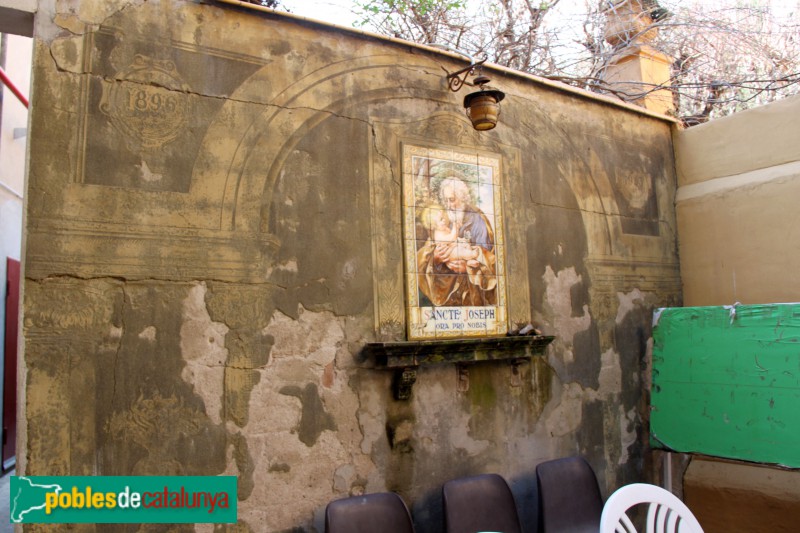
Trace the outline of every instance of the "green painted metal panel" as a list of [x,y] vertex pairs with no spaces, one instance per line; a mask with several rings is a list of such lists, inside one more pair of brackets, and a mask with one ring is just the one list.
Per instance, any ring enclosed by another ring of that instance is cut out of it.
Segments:
[[709,307],[668,308],[657,311],[654,322],[653,375],[651,398],[651,440],[655,446],[678,451],[796,467],[800,467],[800,304],[770,304]]

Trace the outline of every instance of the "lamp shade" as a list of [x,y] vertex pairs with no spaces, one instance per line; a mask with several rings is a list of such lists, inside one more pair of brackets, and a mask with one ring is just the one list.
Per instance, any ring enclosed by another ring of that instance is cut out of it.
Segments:
[[498,90],[482,90],[466,95],[464,99],[464,106],[467,114],[476,130],[483,131],[493,129],[497,123],[500,110],[499,102],[505,97],[504,93]]

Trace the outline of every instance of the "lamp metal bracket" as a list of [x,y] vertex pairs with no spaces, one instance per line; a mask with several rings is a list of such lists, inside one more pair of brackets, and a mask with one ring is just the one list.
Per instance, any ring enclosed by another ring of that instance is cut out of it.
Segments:
[[[485,58],[479,61],[474,62],[462,69],[452,73],[447,73],[448,84],[451,91],[456,92],[464,85],[472,86],[476,85],[467,81],[467,77],[475,73],[475,69],[481,70],[480,69],[487,59]],[[446,68],[444,72],[447,72]]]

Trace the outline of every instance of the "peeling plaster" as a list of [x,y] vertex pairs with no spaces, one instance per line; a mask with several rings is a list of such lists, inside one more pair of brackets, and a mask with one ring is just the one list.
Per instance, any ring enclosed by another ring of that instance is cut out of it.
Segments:
[[348,463],[337,468],[334,473],[334,489],[338,492],[349,492],[350,487],[356,475],[355,468]]
[[147,182],[152,182],[161,181],[163,178],[163,174],[153,172],[149,167],[143,158],[141,165],[137,165],[140,170],[140,175],[143,180]]
[[309,447],[313,447],[324,430],[336,431],[337,427],[333,418],[325,409],[319,395],[318,387],[315,384],[309,383],[302,389],[296,386],[288,386],[280,388],[280,393],[285,395],[292,396],[299,398],[302,406],[302,413],[299,424],[296,429],[299,440]]
[[146,340],[152,343],[156,342],[157,333],[157,329],[153,326],[148,326],[139,333],[138,337],[144,340]]
[[578,383],[570,383],[564,385],[562,389],[561,398],[559,403],[547,417],[544,424],[549,435],[555,437],[563,437],[575,431],[580,427],[582,420],[583,403],[588,399],[584,393],[584,389]]
[[183,303],[183,312],[180,339],[181,354],[186,363],[181,375],[182,379],[193,386],[195,391],[204,401],[206,413],[215,425],[222,421],[222,401],[224,389],[224,364],[228,356],[228,350],[224,347],[226,335],[229,329],[225,324],[212,321],[205,304],[206,285],[202,282],[192,288]]
[[617,292],[617,296],[619,301],[619,305],[616,317],[616,324],[620,325],[627,314],[635,309],[638,304],[645,304],[645,295],[637,288],[635,288],[628,293]]
[[417,419],[418,432],[416,436],[417,440],[423,447],[429,448],[425,453],[435,454],[437,446],[442,445],[438,436],[444,421],[439,415],[443,412],[449,412],[450,395],[445,392],[445,385],[437,381],[426,380],[431,376],[424,375],[419,377],[415,385],[413,397]]
[[627,464],[629,457],[628,451],[629,447],[635,444],[637,440],[637,435],[636,428],[639,424],[639,418],[635,407],[625,413],[623,405],[619,405],[620,444],[621,452],[618,462],[619,466]]
[[598,393],[602,395],[617,394],[621,390],[622,380],[622,372],[619,353],[612,349],[609,349],[601,354],[601,366],[599,378],[599,386]]
[[119,340],[121,339],[124,332],[123,328],[115,326],[111,326],[109,332],[109,338],[115,340]]
[[[414,440],[427,449],[425,453],[436,455],[437,451],[443,444],[440,434],[445,431],[448,437],[446,447],[449,451],[462,450],[469,456],[477,455],[488,449],[492,443],[487,440],[476,440],[470,434],[471,413],[465,409],[452,409],[454,383],[444,383],[430,381],[423,383],[419,383],[415,386],[414,393],[416,397],[417,419],[414,427],[416,436]],[[442,417],[442,412],[448,412],[448,417]],[[449,375],[455,376],[455,372],[448,372]]]
[[463,450],[469,455],[474,456],[486,451],[493,443],[488,440],[475,440],[470,435],[469,427],[471,418],[469,413],[465,412],[460,412],[458,417],[452,421],[452,426],[448,434],[451,445],[454,449]]
[[[384,489],[382,485],[375,486],[376,468],[369,456],[353,452],[358,446],[372,448],[364,440],[386,439],[381,419],[382,389],[366,387],[364,391],[372,390],[377,401],[368,408],[375,418],[367,421],[359,411],[359,399],[344,381],[336,381],[336,356],[339,351],[346,357],[345,319],[328,312],[309,311],[300,306],[296,320],[278,311],[274,312],[268,324],[259,334],[273,338],[268,365],[255,371],[262,377],[250,393],[250,405],[261,413],[268,408],[268,416],[251,416],[241,431],[246,436],[255,467],[253,478],[259,480],[249,500],[239,504],[239,517],[257,531],[276,531],[289,530],[298,525],[298,518],[307,512],[309,501],[323,502],[344,495]],[[302,489],[303,498],[276,498],[274,494],[295,494]]]
[[[263,518],[267,522],[259,525],[254,531],[276,531],[293,530],[301,521],[297,519],[308,512],[308,502],[327,502],[338,496],[334,491],[335,475],[332,465],[348,464],[353,461],[333,432],[324,432],[312,448],[299,443],[296,435],[283,432],[265,436],[263,440],[265,453],[256,462],[254,478],[259,480],[250,499],[239,503],[239,517],[252,525]],[[270,465],[281,464],[292,465],[289,472],[270,471]],[[354,464],[356,472],[361,470],[360,465]],[[358,483],[357,474],[352,481]]]
[[[104,24],[108,18],[118,14],[134,5],[143,4],[145,0],[113,0],[105,2],[61,2],[53,20],[56,25],[75,34],[80,35],[88,31],[92,31],[98,26]],[[43,7],[40,2],[39,11],[40,16],[44,14]]]
[[299,398],[279,393],[271,388],[266,376],[253,390],[250,396],[251,405],[264,406],[269,406],[269,416],[251,417],[245,429],[247,435],[262,435],[274,432],[284,432],[288,433],[299,426],[302,413],[302,407]]
[[275,270],[288,272],[293,273],[298,273],[298,265],[296,259],[291,260],[287,261],[276,266]]
[[545,292],[545,303],[550,307],[556,333],[568,346],[564,351],[564,361],[568,363],[574,361],[574,355],[571,348],[575,335],[590,328],[592,319],[587,305],[583,306],[583,315],[576,317],[572,316],[571,288],[583,280],[573,267],[562,270],[557,274],[552,270],[551,266],[547,264],[543,279],[546,287]]
[[385,392],[374,383],[370,383],[367,387],[363,387],[359,390],[360,404],[357,412],[358,422],[362,435],[360,446],[362,453],[367,454],[371,454],[376,443],[384,439],[385,433],[386,413],[385,400]]
[[83,74],[82,62],[83,50],[83,37],[70,37],[54,41],[50,48],[51,55],[59,70],[69,72],[75,74]]
[[[583,405],[589,402],[598,401],[602,402],[617,401],[622,384],[622,372],[619,354],[612,348],[601,354],[601,367],[598,389],[586,388],[577,383],[567,383],[562,386],[558,402],[553,409],[546,413],[545,426],[549,436],[563,437],[579,429],[582,423]],[[633,436],[625,435],[622,445],[626,448],[636,440],[635,429]],[[628,415],[635,416],[635,408]],[[623,407],[619,406],[623,417],[624,417]],[[630,438],[634,439],[628,442]]]
[[298,312],[298,319],[295,320],[277,310],[267,327],[262,330],[263,335],[271,335],[274,339],[271,355],[274,361],[296,358],[303,360],[305,364],[311,363],[319,367],[318,371],[321,376],[324,367],[335,359],[336,352],[340,344],[344,339],[344,331],[342,323],[330,312],[310,312],[300,306]]
[[228,355],[228,350],[224,347],[225,337],[229,330],[225,324],[213,321],[210,316],[206,307],[205,298],[207,290],[205,283],[201,283],[192,288],[183,303],[183,320],[180,332],[181,338],[180,342],[182,354],[187,361],[195,361],[217,366],[222,365]]
[[644,390],[650,391],[652,388],[652,360],[654,343],[654,339],[651,335],[651,337],[647,339],[645,356],[646,366],[644,370],[643,377],[644,375],[643,386]]
[[79,2],[78,15],[83,22],[91,24],[102,24],[106,22],[108,18],[112,17],[133,6],[137,6],[145,4],[147,0],[112,0],[103,2]]

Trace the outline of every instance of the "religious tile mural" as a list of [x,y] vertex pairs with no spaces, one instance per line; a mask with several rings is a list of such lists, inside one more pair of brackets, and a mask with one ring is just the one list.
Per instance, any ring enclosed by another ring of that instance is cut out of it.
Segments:
[[507,317],[504,234],[502,211],[502,181],[500,177],[500,157],[404,144],[403,149],[403,208],[407,311],[410,339],[426,339],[501,335],[507,333]]

